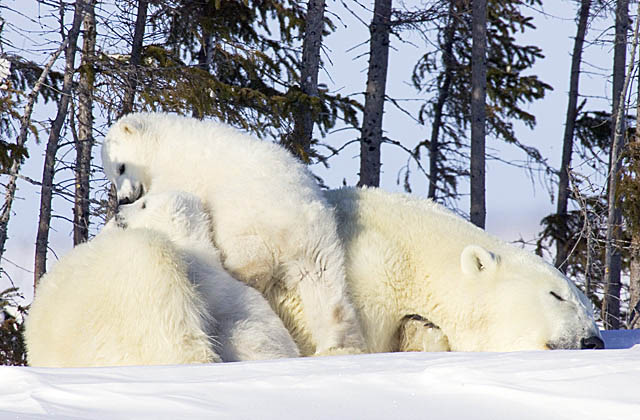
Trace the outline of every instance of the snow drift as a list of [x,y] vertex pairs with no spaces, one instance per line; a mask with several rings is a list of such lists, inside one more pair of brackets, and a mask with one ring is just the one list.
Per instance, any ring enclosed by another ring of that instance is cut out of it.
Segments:
[[204,365],[115,368],[56,369],[17,367],[0,367],[0,418],[37,419],[107,419],[176,419],[344,419],[564,419],[597,420],[619,418],[635,418],[640,412],[640,345],[640,330],[603,333],[610,350],[550,351],[502,353],[402,353],[342,356]]

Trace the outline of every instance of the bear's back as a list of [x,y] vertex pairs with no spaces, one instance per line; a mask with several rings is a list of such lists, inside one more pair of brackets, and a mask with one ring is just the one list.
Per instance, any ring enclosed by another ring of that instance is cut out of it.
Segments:
[[[184,349],[177,348],[176,343],[189,341],[175,335],[179,328],[192,328],[201,321],[197,319],[183,319],[197,307],[201,306],[187,276],[187,269],[180,256],[165,237],[146,230],[122,230],[118,229],[100,234],[90,242],[77,246],[61,259],[41,280],[26,323],[25,334],[29,364],[37,366],[104,366],[142,364],[160,364],[196,361],[204,362],[213,360],[211,350],[200,345],[194,350],[185,345]],[[171,310],[178,310],[186,316],[172,319]],[[201,343],[209,340],[200,336]]]
[[468,245],[472,244],[484,246],[496,252],[506,249],[510,252],[514,251],[519,253],[518,249],[491,235],[441,205],[430,200],[401,193],[391,193],[375,188],[341,188],[341,189],[325,191],[325,195],[330,204],[336,208],[339,229],[341,238],[346,241],[356,237],[364,230],[375,230],[398,247],[406,248],[415,253],[416,258],[423,257],[431,257],[435,254],[446,254],[451,257],[457,255]]

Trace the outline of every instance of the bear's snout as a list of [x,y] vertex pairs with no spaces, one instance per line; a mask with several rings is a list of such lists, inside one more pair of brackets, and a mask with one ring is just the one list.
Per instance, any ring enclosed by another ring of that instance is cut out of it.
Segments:
[[582,338],[580,342],[581,348],[582,349],[604,349],[605,347],[603,340],[596,336],[590,336],[592,337]]
[[143,184],[130,185],[131,183],[125,182],[124,186],[117,192],[118,200],[118,207],[124,205],[132,204],[142,197],[145,193],[145,188]]

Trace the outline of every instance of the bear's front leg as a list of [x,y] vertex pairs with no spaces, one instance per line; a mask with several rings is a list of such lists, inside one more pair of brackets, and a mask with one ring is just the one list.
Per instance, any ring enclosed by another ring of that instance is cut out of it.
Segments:
[[221,251],[222,255],[222,263],[224,267],[233,277],[258,290],[263,294],[268,284],[275,278],[277,264],[276,257],[274,253],[261,237],[257,235],[244,235],[242,236],[237,236],[231,239],[218,240],[216,244]]
[[342,270],[335,266],[321,266],[319,269],[316,258],[315,264],[311,264],[307,261],[296,261],[285,264],[285,286],[292,292],[298,295],[302,304],[304,318],[314,343],[316,356],[362,353],[366,351],[366,347],[360,324],[355,311],[349,299]]

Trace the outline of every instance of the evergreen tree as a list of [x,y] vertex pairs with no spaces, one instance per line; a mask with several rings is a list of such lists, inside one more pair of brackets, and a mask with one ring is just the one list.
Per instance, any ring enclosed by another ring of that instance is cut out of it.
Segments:
[[[249,130],[261,137],[269,137],[285,143],[292,132],[294,116],[301,105],[312,105],[314,121],[323,135],[339,118],[355,126],[356,114],[359,104],[351,99],[329,94],[325,87],[319,86],[317,96],[303,93],[300,87],[300,50],[296,36],[305,26],[305,8],[298,1],[227,0],[164,0],[149,3],[147,25],[152,31],[144,37],[154,41],[143,44],[140,64],[135,66],[136,84],[144,87],[137,100],[141,109],[172,111],[201,117],[214,117],[237,127]],[[114,50],[103,62],[102,75],[108,79],[109,91],[104,93],[104,103],[113,103],[112,95],[123,97],[132,84],[120,71],[123,62],[131,65],[132,57],[127,50],[118,55]],[[333,29],[332,23],[325,19],[324,29]],[[121,28],[118,37],[127,38],[125,31]]]
[[36,240],[34,278],[34,289],[46,270],[46,266],[52,207],[52,202],[56,157],[61,136],[61,132],[67,116],[72,89],[73,77],[75,70],[76,45],[81,25],[88,7],[94,0],[77,0],[74,5],[74,11],[72,24],[69,30],[64,34],[65,54],[65,69],[61,95],[56,116],[51,125],[45,153],[45,160],[42,177],[39,221]]
[[382,130],[389,51],[389,39],[391,27],[392,0],[376,0],[370,27],[371,38],[370,43],[369,61],[363,118],[360,143],[360,179],[357,185],[378,187],[380,179],[381,159]]
[[[558,187],[557,212],[558,222],[562,223],[562,219],[567,213],[568,200],[570,195],[569,182],[571,161],[573,153],[573,143],[575,127],[575,123],[578,111],[578,93],[582,55],[584,42],[587,29],[587,22],[590,15],[591,0],[582,0],[578,16],[577,34],[575,39],[570,74],[569,101],[568,101],[563,140],[563,147],[561,164],[558,175]],[[555,266],[564,272],[565,270],[565,264],[568,252],[567,243],[562,238],[567,235],[559,234],[556,243],[556,255],[554,261]]]
[[80,76],[77,89],[78,104],[77,127],[75,139],[76,160],[75,169],[74,223],[74,246],[89,240],[90,209],[90,183],[92,152],[94,143],[93,132],[93,113],[94,69],[96,36],[95,3],[89,1],[83,23],[83,41]]
[[[5,187],[5,198],[0,215],[0,260],[4,253],[6,242],[8,238],[8,227],[17,188],[17,181],[21,164],[28,155],[26,146],[27,138],[30,133],[38,139],[38,133],[31,124],[31,116],[36,100],[40,98],[46,101],[59,99],[60,86],[62,75],[51,70],[54,63],[67,44],[61,43],[58,49],[53,53],[45,66],[41,67],[34,63],[17,56],[6,55],[0,56],[3,72],[1,84],[5,87],[0,90],[0,149],[1,173],[8,175]],[[2,137],[18,134],[15,142],[5,141]],[[16,132],[12,129],[14,120],[19,121],[20,129]],[[18,107],[24,104],[24,109],[21,115],[18,111]],[[30,89],[29,94],[25,96],[26,89]]]
[[[611,147],[612,118],[610,112],[602,111],[583,111],[579,110],[574,132],[574,151],[576,161],[592,174],[586,175],[575,169],[571,172],[571,178],[568,208],[564,215],[554,213],[542,219],[541,224],[543,228],[537,240],[537,253],[541,255],[549,251],[550,246],[561,241],[566,248],[567,254],[564,264],[564,272],[581,286],[586,295],[593,301],[597,311],[602,307],[604,290],[605,266],[605,247],[607,231],[607,199],[606,188],[599,184],[591,182],[592,178],[606,179],[608,171],[608,159]],[[633,207],[637,202],[635,181],[636,175],[635,150],[632,142],[622,155],[622,176],[617,195],[617,200],[623,212],[625,222],[622,226],[619,248],[621,259],[621,269],[623,273],[630,274],[633,255],[631,247],[627,246],[631,241],[635,211]],[[633,138],[635,134],[634,116],[626,115],[626,137]],[[626,318],[625,309],[621,307],[620,319]]]
[[[419,155],[422,148],[427,147],[431,154],[438,154],[430,170],[430,178],[437,179],[437,186],[430,186],[439,201],[458,198],[458,181],[460,176],[469,176],[468,131],[471,120],[471,83],[472,25],[470,1],[453,1],[445,22],[456,21],[454,36],[446,34],[451,28],[450,23],[437,28],[439,35],[437,41],[438,50],[428,52],[419,60],[414,69],[412,79],[414,85],[419,91],[428,92],[435,86],[439,89],[438,94],[426,102],[419,111],[418,118],[423,124],[436,123],[440,126],[436,145],[433,144],[433,136],[417,145],[413,153]],[[536,60],[543,57],[539,46],[518,44],[514,37],[516,33],[535,28],[531,18],[521,13],[525,6],[540,4],[540,0],[489,0],[487,10],[487,82],[486,127],[488,136],[499,138],[520,148],[534,161],[544,164],[544,160],[536,148],[520,143],[514,134],[513,121],[517,119],[532,129],[536,124],[535,116],[525,110],[525,105],[537,99],[541,99],[551,87],[536,76],[526,74]],[[431,77],[436,74],[435,80]]]
[[486,52],[487,30],[487,0],[473,0],[472,5],[472,50],[471,111],[470,184],[470,221],[480,228],[484,228],[486,216],[485,181],[486,161],[485,157],[486,149],[485,127],[486,123],[486,101],[487,69]]
[[20,298],[17,288],[11,287],[0,292],[0,365],[12,365],[17,366],[22,365],[26,365],[26,351],[23,337],[24,325],[23,319],[26,314],[26,309],[17,303],[17,299]]
[[313,142],[313,116],[314,109],[313,102],[318,102],[318,77],[321,61],[321,50],[324,22],[325,0],[308,0],[303,39],[300,88],[302,93],[309,96],[311,103],[300,103],[294,117],[294,128],[289,140],[283,143],[304,162],[309,163],[312,155],[311,146]]
[[626,137],[624,131],[625,113],[624,109],[630,74],[625,77],[625,70],[627,47],[627,37],[629,22],[629,0],[617,0],[615,33],[612,94],[613,99],[612,116],[615,123],[611,134],[612,138],[610,153],[608,177],[608,209],[605,266],[605,294],[602,306],[603,320],[606,329],[618,329],[621,320],[620,313],[620,298],[622,259],[620,248],[620,241],[622,237],[622,215],[620,207],[616,200],[617,185],[621,170],[621,157]]

